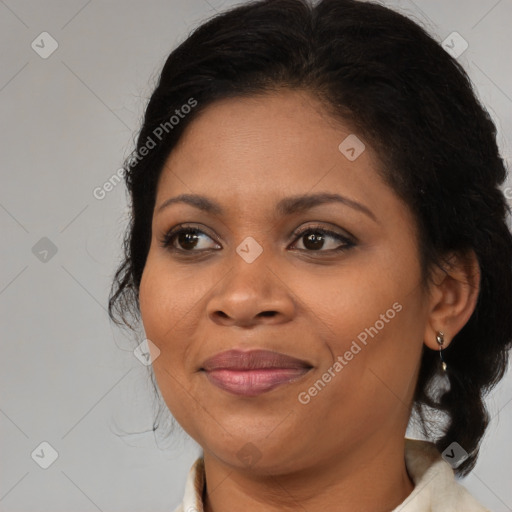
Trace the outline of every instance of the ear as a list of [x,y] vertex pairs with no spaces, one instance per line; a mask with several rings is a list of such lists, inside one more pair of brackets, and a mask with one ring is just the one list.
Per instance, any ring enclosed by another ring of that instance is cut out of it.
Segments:
[[431,277],[428,310],[428,317],[424,335],[424,344],[434,350],[439,350],[439,346],[436,341],[436,335],[438,331],[443,331],[445,342],[443,348],[447,347],[456,335],[466,324],[475,309],[480,288],[480,281],[481,273],[475,251],[471,250],[465,254],[457,253],[452,253],[446,258],[445,263],[442,267],[436,267]]

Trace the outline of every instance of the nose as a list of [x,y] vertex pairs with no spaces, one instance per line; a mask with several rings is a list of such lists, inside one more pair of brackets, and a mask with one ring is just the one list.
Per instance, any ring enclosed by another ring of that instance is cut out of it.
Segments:
[[208,303],[208,315],[211,321],[219,325],[229,326],[252,327],[258,324],[266,324],[273,325],[288,322],[293,318],[296,309],[294,297],[289,283],[284,282],[277,271],[269,267],[261,257],[249,264],[241,260],[228,273],[218,286]]

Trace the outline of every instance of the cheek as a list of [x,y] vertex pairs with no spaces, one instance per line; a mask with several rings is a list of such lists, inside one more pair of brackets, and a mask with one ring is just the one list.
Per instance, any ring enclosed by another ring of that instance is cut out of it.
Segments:
[[153,367],[162,393],[170,386],[175,389],[176,384],[170,376],[178,376],[182,371],[184,355],[186,348],[182,342],[188,338],[183,332],[187,327],[186,314],[190,301],[190,291],[180,283],[176,281],[176,273],[172,273],[154,258],[148,258],[141,280],[139,298],[141,317],[146,337],[156,345],[160,352],[157,358],[153,362]]
[[[189,395],[185,390],[187,377],[185,367],[185,362],[187,354],[187,345],[186,341],[189,337],[186,331],[191,328],[187,320],[187,313],[194,314],[191,310],[198,299],[194,294],[192,283],[181,282],[179,278],[180,273],[169,271],[169,264],[159,263],[157,258],[149,256],[141,280],[139,298],[141,317],[146,337],[156,345],[160,352],[157,358],[153,360],[152,366],[158,386],[168,408],[181,425],[185,425],[190,429],[191,418],[194,414],[194,408]],[[188,404],[187,408],[182,406]]]
[[303,273],[282,278],[293,284],[293,294],[299,298],[299,303],[303,304],[304,314],[310,316],[312,321],[320,331],[318,335],[329,340],[329,345],[333,352],[341,354],[348,350],[351,341],[359,337],[363,343],[366,338],[371,339],[372,335],[383,334],[390,331],[393,324],[400,323],[404,315],[401,311],[406,300],[408,301],[414,276],[413,272],[406,276],[407,268],[395,274],[383,266],[362,263],[348,265],[338,269],[331,267],[328,272]]
[[183,273],[178,269],[173,268],[161,258],[149,256],[141,280],[139,297],[141,316],[147,336],[151,339],[150,333],[155,338],[155,342],[165,344],[161,349],[165,349],[165,345],[172,342],[174,330],[186,328],[187,324],[187,314],[198,300],[197,293],[194,289],[194,282],[183,278]]
[[[377,420],[383,410],[402,409],[410,399],[414,379],[421,352],[425,315],[423,297],[419,286],[420,270],[416,260],[409,258],[398,259],[395,255],[395,262],[390,258],[382,258],[372,264],[350,265],[328,277],[302,278],[301,285],[293,290],[301,297],[320,331],[319,338],[323,338],[331,360],[324,360],[316,378],[322,380],[308,394],[308,389],[303,390],[322,407],[334,403],[346,405],[345,411],[352,410],[361,419],[373,416]],[[362,406],[365,410],[364,414],[356,413]]]
[[[159,348],[160,354],[152,364],[162,393],[168,403],[167,396],[175,397],[183,386],[188,386],[192,375],[197,369],[198,359],[197,352],[200,348],[198,332],[204,319],[207,302],[208,293],[218,280],[218,275],[211,271],[202,273],[195,269],[186,269],[175,264],[171,264],[165,255],[149,255],[141,280],[139,300],[142,320],[146,336]],[[179,403],[173,397],[172,402]],[[187,401],[185,395],[183,404]]]

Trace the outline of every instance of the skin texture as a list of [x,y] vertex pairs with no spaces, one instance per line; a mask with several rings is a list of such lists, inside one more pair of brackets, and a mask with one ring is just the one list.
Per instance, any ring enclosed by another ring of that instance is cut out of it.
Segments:
[[[285,90],[255,97],[223,100],[210,106],[190,124],[164,167],[158,187],[152,227],[152,241],[140,288],[140,310],[146,335],[161,351],[152,365],[163,396],[176,421],[203,447],[207,482],[206,511],[220,512],[225,510],[278,511],[286,510],[331,511],[387,511],[399,505],[414,488],[404,463],[404,441],[423,345],[437,351],[435,335],[438,330],[445,332],[445,348],[470,317],[477,299],[479,274],[475,257],[452,257],[452,269],[436,269],[430,291],[421,286],[416,224],[409,209],[377,174],[378,158],[370,146],[354,161],[348,160],[337,147],[351,132],[350,127],[330,118],[309,92]],[[303,377],[255,397],[240,397],[213,386],[199,369],[206,358],[231,348],[260,348],[278,351],[307,361],[314,367]],[[361,349],[306,405],[298,400],[299,393],[308,391],[365,330],[381,319],[395,303],[402,307]],[[322,192],[337,193],[365,206],[374,218],[346,204],[328,203],[283,217],[275,212],[275,204],[284,197]],[[182,236],[172,243],[183,252],[173,252],[159,244],[166,232],[181,223],[203,230],[195,249],[182,249]],[[331,251],[345,243],[329,236],[313,250],[305,237],[293,237],[294,229],[320,226],[353,239],[355,245],[342,252]],[[224,214],[210,214],[178,202],[158,211],[163,202],[182,193],[207,195],[225,210]],[[250,235],[264,251],[249,264],[235,250]]]

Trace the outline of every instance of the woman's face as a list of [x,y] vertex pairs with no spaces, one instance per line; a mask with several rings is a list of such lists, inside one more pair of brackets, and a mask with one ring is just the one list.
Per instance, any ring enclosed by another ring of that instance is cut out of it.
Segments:
[[[376,155],[367,143],[356,139],[349,128],[329,119],[315,99],[304,92],[290,91],[251,98],[223,100],[207,108],[188,128],[167,161],[158,186],[152,226],[152,240],[140,287],[140,308],[146,336],[161,351],[152,364],[160,390],[173,416],[206,452],[231,467],[260,469],[277,473],[308,467],[350,454],[362,446],[383,446],[391,439],[404,438],[429,313],[421,279],[416,229],[410,210],[378,176]],[[213,356],[232,350],[269,350],[300,360],[303,364],[265,360],[253,363],[251,371],[240,369],[244,359],[219,358],[216,365],[205,362]],[[216,206],[211,212],[186,202],[175,202],[159,209],[165,202],[182,194],[201,196]],[[182,224],[200,231],[175,236],[166,248],[160,243],[168,231]],[[314,197],[337,194],[343,199],[322,202]],[[299,196],[313,199],[294,203]]]

